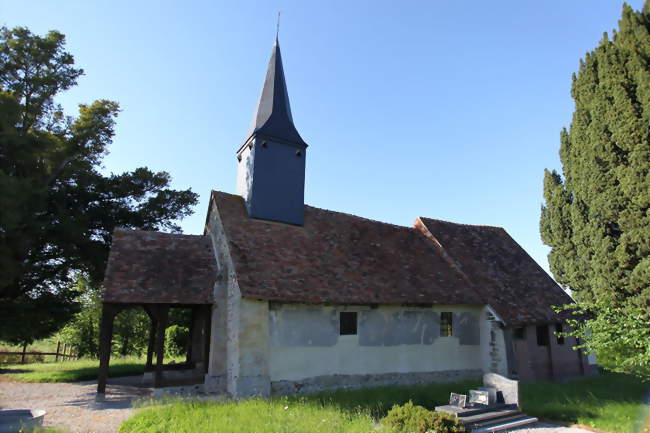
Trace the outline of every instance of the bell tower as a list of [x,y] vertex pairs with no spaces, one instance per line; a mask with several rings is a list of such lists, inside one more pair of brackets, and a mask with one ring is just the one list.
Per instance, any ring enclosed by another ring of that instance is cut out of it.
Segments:
[[244,143],[237,152],[238,162],[237,191],[244,199],[250,217],[298,225],[302,225],[304,220],[304,193],[305,165],[307,145],[301,137],[293,123],[283,68],[279,43],[276,37],[259,101],[248,133]]

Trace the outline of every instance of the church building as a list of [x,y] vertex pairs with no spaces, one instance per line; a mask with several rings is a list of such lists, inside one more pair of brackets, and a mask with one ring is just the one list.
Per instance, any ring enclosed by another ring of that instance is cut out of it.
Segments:
[[[212,191],[203,235],[187,235],[116,228],[104,283],[98,392],[105,392],[114,317],[126,308],[143,307],[152,320],[145,378],[156,387],[193,386],[205,392],[244,396],[313,392],[327,389],[425,383],[479,378],[488,371],[525,381],[558,379],[590,373],[593,367],[581,352],[573,349],[575,338],[560,336],[564,320],[551,307],[574,302],[502,228],[461,224],[419,216],[410,228],[304,205],[305,166],[308,147],[293,123],[279,45],[276,40],[253,121],[242,145],[235,149],[238,163],[237,194]],[[193,313],[186,363],[164,364],[164,338],[170,308],[187,308]]]

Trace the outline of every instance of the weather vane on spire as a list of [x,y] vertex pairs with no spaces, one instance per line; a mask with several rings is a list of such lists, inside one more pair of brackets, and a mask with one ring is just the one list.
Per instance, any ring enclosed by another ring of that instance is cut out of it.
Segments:
[[277,23],[276,30],[276,41],[278,40],[280,24],[280,19],[281,11],[278,11]]

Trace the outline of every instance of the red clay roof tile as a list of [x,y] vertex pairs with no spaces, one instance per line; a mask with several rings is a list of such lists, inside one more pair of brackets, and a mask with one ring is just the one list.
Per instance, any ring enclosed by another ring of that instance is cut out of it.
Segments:
[[553,310],[551,306],[574,302],[502,227],[465,225],[427,218],[419,218],[415,225],[426,234],[427,230],[437,241],[454,266],[471,280],[474,286],[483,298],[508,325],[555,322],[561,319]]
[[107,265],[104,283],[104,301],[120,303],[162,303],[185,304],[212,304],[212,293],[217,273],[217,269],[210,240],[207,236],[187,235],[136,230],[116,229],[113,234],[113,241]]
[[212,197],[220,215],[228,241],[242,296],[254,298],[290,302],[348,304],[482,304],[481,298],[442,258],[427,239],[414,229],[375,221],[347,214],[305,206],[305,226],[296,226],[253,219],[248,217],[242,197],[214,191]]

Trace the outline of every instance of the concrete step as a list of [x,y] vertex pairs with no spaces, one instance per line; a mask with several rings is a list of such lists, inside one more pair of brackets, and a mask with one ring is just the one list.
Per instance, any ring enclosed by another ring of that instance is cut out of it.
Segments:
[[485,426],[468,429],[471,433],[489,433],[501,431],[510,429],[534,423],[539,420],[535,417],[531,417],[523,414],[515,419],[507,420],[503,420],[503,422],[499,422]]
[[492,411],[470,416],[465,416],[457,418],[466,425],[470,424],[474,424],[505,417],[511,416],[522,415],[521,411],[518,409],[506,409],[502,410],[498,410]]
[[496,405],[479,407],[465,408],[460,408],[456,406],[447,405],[435,407],[435,411],[448,413],[456,416],[462,419],[466,417],[480,414],[492,412],[498,410],[516,410],[518,405],[510,404],[498,404]]
[[527,417],[527,415],[522,413],[512,415],[508,416],[504,416],[478,422],[465,424],[466,429],[469,430],[479,429],[482,428],[514,421]]

